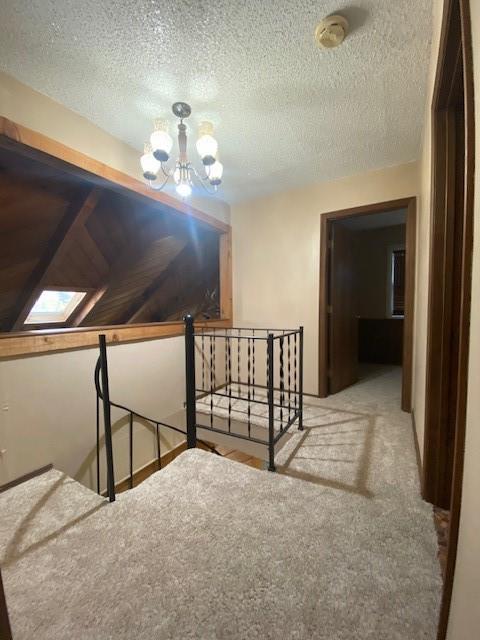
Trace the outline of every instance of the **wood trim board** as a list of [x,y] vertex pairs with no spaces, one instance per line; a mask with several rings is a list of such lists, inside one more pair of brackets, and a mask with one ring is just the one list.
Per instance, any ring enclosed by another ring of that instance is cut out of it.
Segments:
[[[16,357],[52,352],[94,347],[98,346],[98,337],[101,333],[106,335],[107,344],[114,344],[174,337],[181,336],[185,333],[182,320],[173,322],[125,325],[56,330],[46,330],[6,334],[0,334],[0,359],[10,359]],[[232,326],[231,320],[218,320],[202,321],[199,325],[214,325],[228,328]]]

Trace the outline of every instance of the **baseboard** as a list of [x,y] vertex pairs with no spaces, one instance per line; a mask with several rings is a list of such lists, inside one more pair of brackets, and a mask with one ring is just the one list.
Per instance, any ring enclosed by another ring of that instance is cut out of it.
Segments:
[[0,493],[5,491],[42,474],[45,473],[53,468],[53,464],[51,463],[26,474],[14,480],[8,482],[0,487]]
[[413,435],[415,451],[416,455],[417,467],[418,472],[421,491],[423,497],[423,471],[421,458],[419,445],[414,412],[412,408],[411,412],[411,416]]

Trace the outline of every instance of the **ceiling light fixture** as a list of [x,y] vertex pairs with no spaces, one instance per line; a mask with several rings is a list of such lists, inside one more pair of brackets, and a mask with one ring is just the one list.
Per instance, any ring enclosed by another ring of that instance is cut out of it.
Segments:
[[198,172],[187,157],[187,128],[183,121],[191,115],[191,108],[187,103],[177,102],[172,105],[172,112],[180,121],[178,125],[178,139],[179,155],[174,167],[169,169],[164,164],[169,160],[173,142],[168,132],[168,124],[165,120],[157,119],[155,123],[155,128],[150,137],[150,143],[145,144],[144,153],[140,160],[144,177],[153,190],[162,190],[169,180],[173,179],[177,193],[183,198],[191,196],[194,177],[210,193],[214,193],[222,182],[223,166],[218,159],[218,144],[213,135],[213,125],[209,122],[201,122],[199,129],[199,136],[196,146],[203,165],[203,173]]

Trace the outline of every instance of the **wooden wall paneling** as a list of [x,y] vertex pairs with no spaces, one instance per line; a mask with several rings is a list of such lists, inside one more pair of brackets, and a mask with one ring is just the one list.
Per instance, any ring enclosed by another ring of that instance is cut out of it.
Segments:
[[173,276],[185,259],[185,254],[192,250],[192,246],[188,243],[184,248],[174,259],[162,273],[152,281],[139,297],[138,299],[133,302],[125,313],[124,318],[125,323],[130,324],[138,322],[142,322],[154,297],[156,297],[166,282]]
[[33,304],[40,294],[46,280],[54,262],[67,252],[75,237],[77,229],[82,226],[95,207],[99,196],[99,191],[96,187],[72,202],[56,230],[46,251],[36,268],[32,273],[27,286],[20,295],[10,321],[10,327],[14,330],[21,328]]
[[186,245],[187,241],[184,237],[166,236],[151,242],[149,246],[136,252],[136,256],[123,265],[121,269],[117,269],[100,303],[96,305],[93,311],[87,319],[88,323],[97,325],[104,324],[118,324],[122,322],[131,305],[147,288],[155,278],[165,271]]

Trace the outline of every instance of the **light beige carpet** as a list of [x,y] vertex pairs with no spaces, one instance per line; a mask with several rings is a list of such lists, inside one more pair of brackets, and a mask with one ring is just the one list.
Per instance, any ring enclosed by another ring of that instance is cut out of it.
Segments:
[[[431,508],[420,500],[409,416],[398,411],[398,373],[385,370],[381,376],[367,380],[353,389],[320,402],[307,432],[296,434],[284,452],[285,474],[310,476],[307,480],[259,471],[199,450],[189,451],[110,506],[54,471],[47,473],[29,496],[28,483],[0,495],[0,556],[15,639],[145,640],[174,638],[203,639],[434,640],[441,585]],[[76,504],[79,516],[64,508],[67,499]]]

